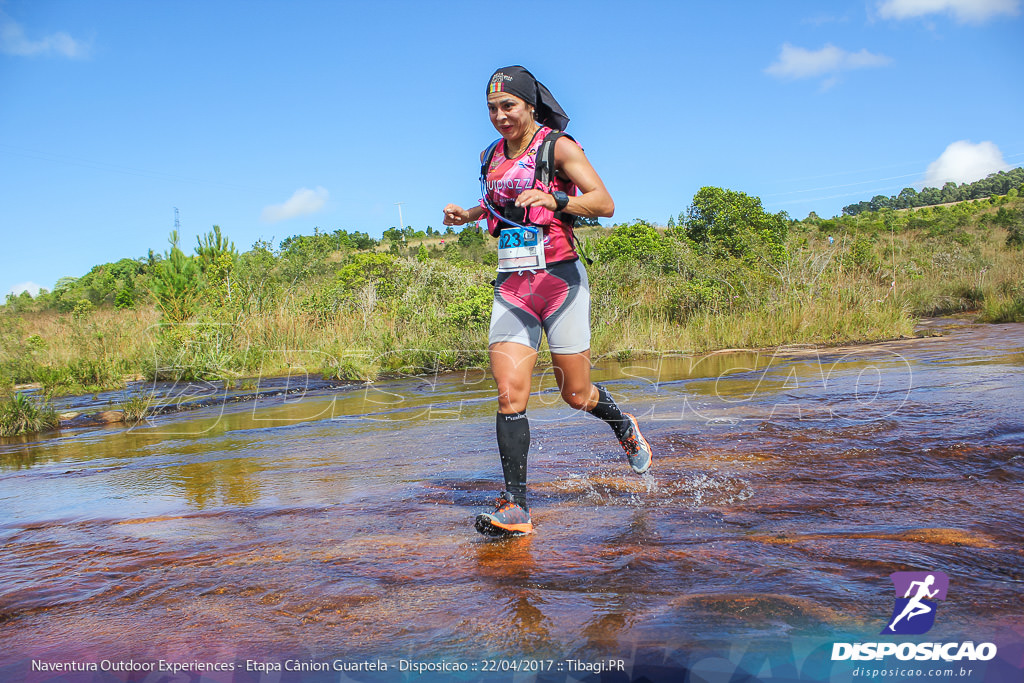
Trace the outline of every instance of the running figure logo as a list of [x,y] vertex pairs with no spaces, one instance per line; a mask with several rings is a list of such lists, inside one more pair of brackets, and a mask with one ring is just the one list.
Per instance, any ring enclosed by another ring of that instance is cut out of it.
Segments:
[[929,572],[896,572],[891,575],[896,594],[895,605],[890,621],[880,634],[918,635],[926,633],[933,626],[936,614],[937,600],[945,600],[949,582],[948,576],[939,570]]

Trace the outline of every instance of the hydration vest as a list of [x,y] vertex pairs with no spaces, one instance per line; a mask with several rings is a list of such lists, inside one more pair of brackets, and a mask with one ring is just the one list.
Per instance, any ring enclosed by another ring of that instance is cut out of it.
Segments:
[[[487,185],[487,176],[491,163],[502,138],[490,143],[483,156],[480,174],[482,197],[481,203],[484,207],[487,217],[489,233],[496,237],[501,230],[501,221],[493,215],[492,211],[518,224],[543,228],[559,222],[564,228],[569,245],[575,257],[582,257],[587,264],[593,264],[592,260],[584,253],[574,230],[577,216],[563,211],[552,211],[543,207],[536,206],[526,209],[509,204],[504,206],[495,206],[488,198],[490,191]],[[538,189],[544,192],[552,192],[555,176],[555,146],[558,139],[564,136],[576,142],[572,136],[562,131],[550,130],[545,136],[538,147],[535,157],[534,177],[531,186],[523,189]],[[576,194],[574,186],[570,195]]]
[[[503,138],[499,138],[490,144],[485,152],[481,166],[480,178],[484,192],[483,200],[489,204],[493,210],[512,221],[526,225],[547,226],[556,221],[565,225],[571,230],[575,224],[576,216],[562,211],[553,212],[543,207],[530,207],[530,211],[513,205],[497,206],[491,203],[487,196],[487,174],[496,150]],[[558,139],[563,136],[568,137],[575,142],[574,138],[563,131],[552,130],[545,136],[537,150],[533,183],[529,189],[538,189],[544,192],[551,192],[555,173],[555,145]],[[492,222],[498,222],[488,213],[489,229],[493,235],[495,230],[490,230]]]

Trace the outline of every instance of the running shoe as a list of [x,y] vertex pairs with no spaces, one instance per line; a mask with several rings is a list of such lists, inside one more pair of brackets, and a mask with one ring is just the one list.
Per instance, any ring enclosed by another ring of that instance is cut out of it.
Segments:
[[641,433],[636,419],[632,414],[623,413],[630,423],[630,427],[625,437],[619,441],[627,455],[629,463],[634,472],[641,474],[645,473],[650,467],[652,462],[652,452],[648,443]]
[[496,501],[494,511],[489,513],[481,513],[476,517],[475,526],[480,533],[489,536],[516,536],[525,535],[533,532],[533,527],[529,511],[511,500],[511,495],[503,491]]

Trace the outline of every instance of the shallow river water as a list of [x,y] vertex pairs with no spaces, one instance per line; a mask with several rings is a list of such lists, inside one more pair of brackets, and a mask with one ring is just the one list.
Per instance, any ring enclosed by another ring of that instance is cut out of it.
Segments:
[[[788,348],[766,351],[598,360],[595,374],[625,408],[638,416],[656,455],[645,477],[632,474],[606,425],[561,405],[550,375],[539,371],[529,411],[533,440],[529,473],[536,534],[519,539],[487,540],[471,524],[502,487],[494,442],[494,385],[483,369],[232,401],[153,418],[135,427],[82,428],[27,441],[0,441],[0,680],[209,680],[214,681],[553,680],[611,680],[858,680],[860,662],[830,660],[834,643],[894,640],[879,635],[894,611],[893,571],[942,571],[950,581],[929,633],[896,641],[990,641],[1000,649],[991,661],[947,665],[976,667],[972,680],[1022,680],[1024,637],[1024,325],[973,326],[946,321],[932,324],[943,336],[840,349]],[[232,665],[230,672],[52,672],[46,665],[147,666],[158,661]],[[426,666],[470,671],[417,674]]]

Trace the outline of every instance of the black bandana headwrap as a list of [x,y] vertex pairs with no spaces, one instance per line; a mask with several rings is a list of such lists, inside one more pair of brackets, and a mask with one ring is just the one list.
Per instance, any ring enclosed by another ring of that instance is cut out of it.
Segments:
[[541,83],[524,67],[516,65],[498,69],[489,80],[487,93],[502,92],[508,93],[519,97],[535,108],[537,121],[541,124],[557,130],[564,130],[569,121],[569,118],[547,88]]

